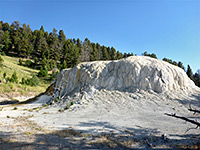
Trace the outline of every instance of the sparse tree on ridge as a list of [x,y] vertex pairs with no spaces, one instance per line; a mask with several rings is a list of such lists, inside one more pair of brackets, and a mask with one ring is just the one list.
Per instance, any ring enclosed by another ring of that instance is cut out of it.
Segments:
[[188,76],[192,81],[193,79],[193,75],[192,70],[190,66],[191,65],[188,65],[187,72],[186,72]]

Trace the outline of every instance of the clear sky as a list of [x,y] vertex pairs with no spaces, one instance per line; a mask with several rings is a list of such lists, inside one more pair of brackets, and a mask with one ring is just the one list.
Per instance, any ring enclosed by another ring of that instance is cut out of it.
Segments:
[[132,52],[139,55],[145,51],[149,53],[155,53],[159,59],[166,57],[176,61],[183,61],[185,68],[189,64],[195,73],[200,67],[200,0],[0,0],[0,20],[10,23],[17,20],[21,23],[29,24],[32,30],[39,29],[43,25],[46,31],[51,32],[54,27],[58,30],[63,29],[67,38],[79,38],[83,41],[87,37],[92,42],[107,46],[112,46],[121,52]]

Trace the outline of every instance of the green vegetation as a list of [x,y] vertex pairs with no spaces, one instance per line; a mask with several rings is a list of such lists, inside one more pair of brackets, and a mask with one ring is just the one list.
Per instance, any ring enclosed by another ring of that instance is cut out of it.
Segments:
[[70,107],[69,103],[65,108],[65,110],[69,109]]
[[0,68],[4,67],[3,66],[3,63],[4,61],[2,57],[1,56],[0,54]]
[[[4,61],[3,64],[4,65],[0,70],[0,78],[2,81],[2,83],[0,85],[0,93],[7,94],[14,93],[18,93],[24,95],[31,92],[32,93],[38,94],[42,92],[44,92],[51,82],[50,79],[51,76],[48,76],[44,78],[39,79],[37,76],[37,75],[39,71],[35,69],[30,68],[22,65],[19,65],[19,58],[12,57],[6,56],[1,56]],[[25,62],[25,59],[22,61]]]

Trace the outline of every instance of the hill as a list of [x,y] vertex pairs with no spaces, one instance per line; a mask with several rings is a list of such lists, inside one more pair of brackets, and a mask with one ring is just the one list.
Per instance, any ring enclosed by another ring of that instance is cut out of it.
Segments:
[[54,93],[55,97],[61,97],[65,100],[65,96],[71,95],[75,93],[81,93],[90,94],[97,90],[99,91],[104,90],[126,92],[133,93],[136,91],[141,90],[164,94],[169,97],[173,95],[180,98],[180,95],[187,95],[199,90],[199,88],[195,86],[194,82],[188,77],[184,70],[178,67],[161,60],[156,59],[144,56],[132,56],[127,58],[116,61],[99,61],[86,63],[82,63],[78,65],[71,69],[62,70],[55,81]]
[[[35,96],[40,93],[45,91],[46,88],[49,84],[49,82],[45,82],[45,80],[41,80],[40,84],[37,86],[32,86],[24,85],[20,84],[23,78],[27,79],[32,77],[32,75],[37,74],[39,71],[35,69],[30,68],[25,66],[19,65],[19,58],[6,56],[1,56],[3,59],[4,60],[2,69],[1,67],[0,70],[0,80],[2,81],[0,84],[0,91],[1,99],[3,100],[4,98],[9,99],[15,99],[21,97],[26,97]],[[11,77],[14,72],[16,72],[18,78],[18,82],[20,83],[15,83],[8,82],[7,83],[6,78]],[[4,73],[6,73],[6,77],[4,77]],[[24,60],[25,62],[25,59]]]

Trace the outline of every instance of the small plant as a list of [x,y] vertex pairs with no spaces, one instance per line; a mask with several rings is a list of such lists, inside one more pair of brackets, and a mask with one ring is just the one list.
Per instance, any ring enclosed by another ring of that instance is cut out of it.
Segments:
[[65,110],[60,109],[57,111],[62,112]]
[[54,102],[56,102],[54,103],[58,102],[58,98],[59,99],[57,96]]
[[20,57],[19,60],[19,65],[22,65],[22,61]]
[[44,66],[44,68],[42,67],[41,66],[40,71],[37,76],[40,77],[44,77],[48,76],[48,70],[47,66]]
[[69,109],[70,107],[69,103],[65,108],[65,110]]
[[14,107],[13,110],[17,110],[17,107]]
[[4,110],[3,109],[3,107],[0,107],[0,111]]
[[32,78],[27,78],[29,79],[22,78],[21,84],[26,85],[34,86],[38,86],[40,82],[39,78],[35,75],[33,75]]
[[10,116],[7,116],[7,118],[10,118]]
[[11,78],[8,78],[11,83],[18,83],[18,78],[16,72],[16,71],[12,74]]
[[5,71],[3,74],[3,78],[5,79],[7,74],[6,73]]
[[0,55],[0,68],[3,67],[3,63],[4,61],[2,57]]
[[71,101],[71,105],[74,105],[74,101]]
[[32,61],[28,60],[26,60],[25,63],[26,66],[31,67],[32,63]]

